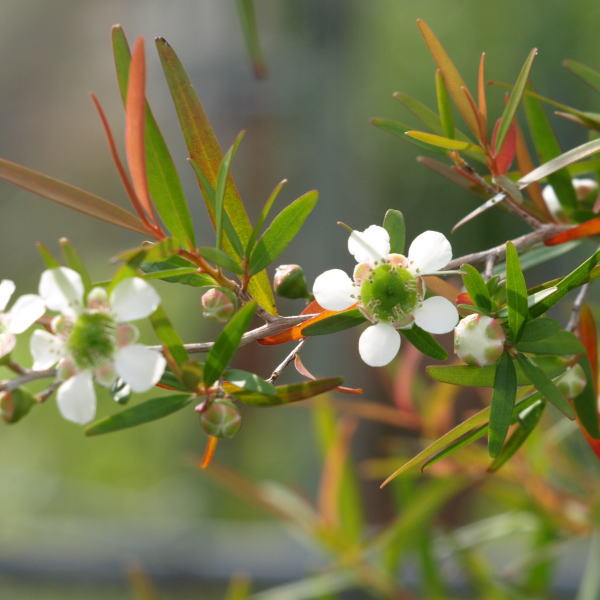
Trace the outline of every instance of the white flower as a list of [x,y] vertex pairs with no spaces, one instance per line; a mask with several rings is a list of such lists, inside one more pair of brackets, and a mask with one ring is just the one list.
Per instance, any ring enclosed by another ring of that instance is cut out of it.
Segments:
[[119,376],[136,392],[146,391],[158,382],[167,364],[161,353],[136,342],[138,335],[138,328],[125,322],[141,319],[153,313],[160,303],[160,298],[153,288],[144,280],[134,277],[120,281],[109,296],[103,288],[92,288],[84,302],[84,288],[81,278],[77,272],[64,266],[43,271],[38,291],[49,309],[62,313],[52,321],[52,333],[37,329],[31,337],[30,349],[34,359],[33,369],[45,369],[59,363],[59,378],[64,380],[57,391],[57,401],[60,411],[65,418],[83,425],[94,418],[97,404],[92,379],[109,388]]
[[0,358],[9,354],[14,348],[16,344],[16,335],[23,332],[45,313],[45,306],[43,301],[39,296],[32,294],[27,294],[18,298],[10,310],[6,311],[5,310],[16,287],[13,281],[5,279],[0,282]]
[[[561,221],[567,218],[554,189],[551,185],[545,185],[542,191],[542,195],[548,209],[554,218]],[[572,183],[576,194],[577,200],[582,200],[591,193],[598,190],[598,184],[595,180],[588,178],[573,178]]]
[[397,329],[412,327],[413,323],[431,333],[441,334],[452,331],[458,321],[458,313],[454,305],[447,299],[437,296],[425,299],[425,286],[422,276],[434,273],[442,269],[452,258],[451,245],[443,234],[433,231],[426,231],[415,238],[409,248],[408,257],[398,254],[390,254],[390,240],[388,232],[381,226],[373,225],[361,232],[353,231],[349,237],[348,249],[358,262],[351,279],[345,272],[339,269],[328,270],[317,277],[313,287],[313,293],[318,303],[325,309],[338,311],[346,309],[355,304],[372,323],[361,335],[359,341],[359,353],[364,362],[371,366],[384,366],[392,360],[399,350],[401,339]]

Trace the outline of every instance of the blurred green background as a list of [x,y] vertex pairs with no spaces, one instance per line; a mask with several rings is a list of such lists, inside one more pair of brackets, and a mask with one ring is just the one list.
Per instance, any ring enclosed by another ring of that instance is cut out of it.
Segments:
[[[302,263],[310,281],[325,268],[352,266],[345,248],[346,233],[334,224],[340,219],[359,229],[380,222],[386,208],[400,208],[406,216],[409,240],[425,228],[447,232],[477,201],[415,163],[416,148],[373,127],[367,119],[373,116],[410,120],[391,93],[402,90],[434,106],[433,64],[414,22],[418,16],[426,20],[445,45],[470,85],[474,83],[480,51],[488,53],[488,79],[513,80],[531,46],[541,49],[534,68],[535,85],[544,94],[586,110],[596,110],[594,93],[559,66],[564,57],[598,66],[599,3],[593,0],[484,1],[255,0],[260,35],[269,71],[268,80],[256,81],[252,75],[233,0],[122,1],[2,0],[0,23],[0,155],[80,186],[125,206],[125,199],[88,94],[93,90],[103,103],[118,139],[122,139],[123,115],[115,83],[110,42],[110,25],[121,23],[129,37],[146,36],[148,52],[148,97],[178,165],[203,245],[212,239],[160,68],[150,40],[163,35],[177,51],[189,74],[223,145],[229,145],[241,128],[248,132],[233,169],[249,212],[255,216],[275,183],[285,176],[289,181],[282,204],[311,188],[319,189],[322,199],[301,233],[280,261]],[[269,583],[295,577],[321,564],[321,559],[195,469],[206,440],[193,414],[183,413],[130,432],[86,440],[79,428],[60,419],[53,400],[15,427],[2,427],[0,438],[0,598],[131,598],[124,573],[135,558],[169,590],[167,598],[211,598],[205,581],[225,580],[240,568]],[[33,242],[41,241],[55,251],[58,238],[65,235],[77,246],[98,281],[114,272],[107,259],[141,241],[140,237],[73,213],[1,182],[2,278],[14,278],[21,293],[34,291],[42,266]],[[318,464],[307,407],[245,411],[241,434],[218,447],[218,460],[254,479],[272,479],[312,495],[317,483]],[[364,385],[368,400],[387,402],[382,382],[359,361],[354,330],[311,343],[303,355],[308,366],[319,375],[342,374],[349,385]],[[450,238],[457,255],[489,247],[525,231],[515,219],[496,209]],[[160,287],[166,308],[188,342],[209,339],[216,330],[201,323],[195,291]],[[287,350],[254,348],[240,352],[239,363],[267,376]],[[372,523],[383,520],[390,506],[375,482],[363,483]],[[377,454],[378,428],[362,424],[353,451],[358,458]],[[563,150],[585,141],[583,129],[557,120]],[[553,274],[565,273],[583,254],[566,256],[551,266]],[[499,114],[503,93],[491,87],[491,106]],[[282,301],[280,310],[291,315],[300,309],[296,303]],[[114,409],[105,398],[101,413]],[[194,579],[186,591],[176,586]]]

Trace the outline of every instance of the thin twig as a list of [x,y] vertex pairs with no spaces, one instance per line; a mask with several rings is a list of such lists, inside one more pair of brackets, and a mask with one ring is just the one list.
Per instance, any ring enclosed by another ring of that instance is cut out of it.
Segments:
[[496,262],[497,258],[497,253],[493,252],[486,258],[485,265],[485,269],[484,276],[486,281],[490,280],[493,274],[493,268]]
[[33,371],[28,371],[22,376],[12,380],[0,382],[0,391],[10,392],[15,389],[34,380],[56,377],[57,371],[56,369],[45,369],[47,370]]
[[[511,240],[517,250],[524,250],[533,246],[538,243],[550,238],[555,234],[570,228],[570,226],[562,224],[545,224],[539,229]],[[485,263],[490,255],[496,255],[496,260],[500,260],[504,258],[506,251],[506,242],[497,246],[484,251],[468,254],[450,261],[444,268],[447,269],[455,269],[466,263],[471,264]]]
[[590,284],[589,282],[582,285],[571,308],[571,313],[569,321],[565,330],[573,332],[576,328],[578,324],[579,320],[579,315],[587,294]]
[[39,393],[35,397],[37,402],[42,403],[46,401],[58,388],[63,382],[61,381],[55,381],[46,388],[46,389]]
[[283,370],[292,362],[304,344],[306,340],[302,338],[292,351],[286,357],[275,369],[271,375],[267,380],[271,383],[277,379],[280,375]]

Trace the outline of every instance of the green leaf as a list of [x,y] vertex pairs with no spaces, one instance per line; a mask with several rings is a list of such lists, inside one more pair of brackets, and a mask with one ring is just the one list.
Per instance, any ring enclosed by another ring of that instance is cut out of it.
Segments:
[[237,349],[241,340],[243,334],[246,330],[256,312],[257,306],[255,302],[250,302],[245,305],[231,318],[215,341],[213,346],[208,353],[204,369],[204,383],[207,388],[213,385],[221,375],[231,360]]
[[517,426],[514,430],[504,446],[496,456],[487,471],[493,472],[497,471],[502,466],[518,451],[538,424],[546,404],[541,402],[529,408],[524,414],[519,416]]
[[455,137],[454,119],[453,117],[452,106],[448,94],[447,88],[440,70],[438,69],[435,74],[435,80],[436,94],[439,117],[441,123],[442,129],[441,133],[450,139]]
[[194,400],[194,396],[187,394],[178,394],[168,396],[158,397],[141,403],[115,414],[99,420],[86,427],[85,432],[86,436],[98,435],[116,431],[132,427],[163,418],[186,407]]
[[[527,120],[531,134],[540,162],[545,164],[561,154],[561,149],[542,106],[538,100],[527,94],[524,99]],[[571,177],[567,170],[563,168],[540,175],[535,175],[536,181],[547,176],[549,185],[551,184],[564,209],[568,212],[575,209],[577,204],[576,194],[571,181]],[[521,179],[530,180],[531,172]],[[538,171],[539,167],[532,172]]]
[[488,314],[492,309],[492,302],[488,288],[481,274],[471,264],[465,264],[460,268],[463,273],[462,278],[466,289],[474,303],[480,308]]
[[427,143],[425,143],[415,138],[405,135],[408,131],[412,131],[413,128],[400,122],[394,120],[376,117],[370,120],[372,124],[378,128],[401,138],[406,141],[410,142],[419,147],[425,150],[435,152],[444,156],[446,156],[447,152],[438,146],[433,146]]
[[148,232],[144,225],[137,217],[120,207],[97,196],[81,189],[33,170],[0,158],[0,178],[26,190],[73,210],[109,223],[147,236]]
[[16,423],[26,416],[30,411],[33,406],[37,403],[33,395],[27,390],[23,388],[16,388],[9,392],[3,394],[0,398],[0,416],[5,423],[12,424]]
[[561,331],[562,327],[558,322],[552,319],[542,317],[536,319],[530,320],[525,323],[521,332],[520,343],[537,342],[551,336],[560,331]]
[[36,246],[39,253],[45,266],[49,269],[57,268],[61,266],[60,262],[58,261],[46,247],[45,245],[40,242],[36,242]]
[[589,361],[585,355],[578,360],[585,373],[586,377],[586,385],[584,389],[573,401],[573,403],[578,420],[592,438],[596,439],[600,439],[600,426],[596,395],[595,392],[592,373]]
[[283,251],[299,231],[305,220],[312,211],[318,199],[318,192],[313,190],[306,193],[298,198],[276,216],[259,240],[249,259],[249,273],[253,275],[259,272],[272,263]]
[[255,76],[260,79],[266,76],[266,66],[260,44],[257,27],[253,0],[236,0],[238,13],[247,48],[252,64]]
[[520,353],[517,358],[519,365],[526,376],[544,398],[550,402],[568,418],[573,420],[575,417],[574,410],[562,393],[547,375],[527,357]]
[[487,423],[464,434],[456,440],[452,442],[447,446],[427,459],[422,465],[421,470],[423,471],[440,460],[444,459],[460,449],[473,443],[483,437],[488,432],[488,425]]
[[167,367],[164,372],[159,382],[161,385],[166,386],[175,390],[184,392],[191,391],[188,385],[180,381],[174,373]]
[[215,221],[216,239],[216,248],[222,249],[222,234],[223,224],[224,202],[225,191],[232,161],[246,132],[240,132],[232,145],[224,156],[219,168],[214,198]]
[[[581,354],[586,351],[577,337],[570,332],[564,330],[560,330],[541,339],[530,341],[525,341],[521,338],[515,347],[522,352],[536,354],[561,355]],[[549,318],[544,321],[551,321]]]
[[516,372],[512,359],[508,354],[504,353],[499,360],[496,371],[494,383],[494,389],[492,397],[490,415],[488,439],[488,449],[490,456],[495,457],[499,454],[505,439],[512,420],[512,415],[515,402],[517,386]]
[[[163,38],[158,38],[156,44],[167,83],[171,93],[188,150],[192,161],[204,176],[198,180],[210,214],[214,222],[215,212],[208,199],[210,192],[206,189],[205,180],[214,187],[222,157],[221,149],[200,102],[192,87],[190,79],[174,51]],[[226,187],[224,202],[224,210],[241,242],[242,248],[250,236],[252,229],[248,216],[235,185],[232,183]],[[273,295],[268,278],[266,273],[258,273],[249,283],[249,291],[252,296],[262,307],[271,312],[276,312]],[[228,253],[232,248],[229,233],[225,229],[226,237],[224,248]]]
[[246,245],[245,256],[250,256],[254,247],[256,241],[265,221],[269,214],[275,201],[284,185],[287,183],[287,179],[284,179],[277,184],[267,200],[261,212],[261,214],[256,224],[253,229],[250,237]]
[[508,321],[514,340],[518,340],[521,329],[528,315],[528,296],[526,284],[521,268],[518,254],[516,249],[512,242],[508,242],[506,246],[506,287],[508,310]]
[[588,66],[574,60],[566,59],[562,64],[586,83],[595,90],[600,92],[600,72],[593,69]]
[[383,226],[388,233],[390,238],[390,252],[393,253],[403,254],[405,249],[406,230],[404,217],[401,211],[394,209],[388,209],[384,217]]
[[438,135],[420,131],[410,130],[405,133],[406,136],[420,141],[431,146],[443,148],[446,150],[455,151],[467,151],[476,152],[482,154],[484,153],[483,149],[478,145],[465,141],[457,140]]
[[[466,366],[430,366],[426,367],[427,374],[434,379],[442,382],[469,387],[493,387],[495,378],[496,366],[492,365],[483,367]],[[564,363],[560,358],[551,356],[540,356],[535,358],[535,364],[545,372],[548,377],[552,378],[557,376],[564,371]],[[525,385],[529,385],[529,380],[517,364],[516,366],[517,376],[517,385],[521,386]]]
[[357,326],[365,322],[367,318],[357,309],[352,309],[331,316],[316,322],[303,328],[301,332],[303,336],[326,335],[334,333]]
[[406,109],[410,111],[425,127],[440,135],[446,135],[440,119],[437,114],[420,101],[405,93],[399,92],[394,92],[393,97],[404,105]]
[[232,396],[244,403],[249,405],[262,407],[283,405],[310,398],[331,390],[337,387],[343,383],[343,378],[339,377],[331,377],[276,387],[277,391],[277,396],[266,395],[252,392],[233,392]]
[[[194,229],[189,210],[175,165],[156,121],[148,103],[146,101],[145,133],[146,157],[148,184],[151,195],[161,218],[170,232],[183,245],[190,249],[195,247]],[[114,59],[121,96],[124,104],[126,99],[131,55],[129,45],[123,30],[120,26],[114,26],[112,32],[112,38]]]
[[530,52],[524,63],[512,89],[508,102],[505,107],[499,124],[495,142],[495,151],[499,152],[503,144],[509,129],[515,116],[518,106],[522,99],[533,62],[538,52],[537,48],[533,48]]
[[277,395],[277,390],[275,386],[257,375],[253,373],[237,369],[228,369],[223,373],[223,378],[227,381],[238,387],[242,388],[247,391],[253,392],[257,392],[264,395],[273,396]]
[[92,282],[88,271],[79,254],[71,242],[66,238],[62,238],[59,240],[66,265],[77,272],[80,276],[84,287],[84,292],[86,296],[92,287]]
[[540,316],[564,297],[567,293],[589,281],[591,273],[600,260],[600,249],[570,273],[555,284],[557,289],[556,291],[533,306],[529,311],[530,317],[533,318]]
[[411,344],[421,352],[426,355],[437,360],[446,360],[448,357],[446,350],[438,343],[432,335],[419,327],[415,323],[411,328],[398,330],[405,338],[409,340]]
[[188,261],[178,256],[174,256],[165,261],[151,262],[144,262],[140,265],[140,269],[146,274],[145,279],[160,279],[172,283],[178,283],[196,287],[208,287],[217,285],[217,282],[208,274],[197,272],[197,267]]
[[175,361],[180,367],[189,360],[189,356],[183,345],[183,343],[180,337],[173,327],[163,307],[159,306],[150,316],[150,320],[153,328],[162,345],[167,349]]
[[198,249],[198,253],[205,258],[219,266],[233,273],[242,274],[243,270],[226,252],[215,247],[202,247]]
[[[540,245],[529,250],[520,257],[522,270],[525,271],[536,266],[557,258],[579,246],[580,241],[574,241],[556,246],[550,246]],[[497,264],[492,271],[496,274],[504,273],[507,265],[503,262]]]

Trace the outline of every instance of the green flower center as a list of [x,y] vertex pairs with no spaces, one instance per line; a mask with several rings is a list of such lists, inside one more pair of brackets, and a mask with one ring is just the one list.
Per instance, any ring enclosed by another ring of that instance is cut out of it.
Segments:
[[82,369],[97,368],[112,358],[116,349],[116,324],[110,316],[102,313],[82,313],[75,321],[67,342],[67,349],[78,367]]
[[419,279],[405,268],[385,263],[375,268],[363,283],[360,290],[360,302],[365,311],[376,320],[390,322],[398,328],[408,324],[412,321],[412,314],[422,298]]

